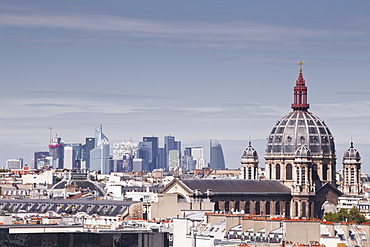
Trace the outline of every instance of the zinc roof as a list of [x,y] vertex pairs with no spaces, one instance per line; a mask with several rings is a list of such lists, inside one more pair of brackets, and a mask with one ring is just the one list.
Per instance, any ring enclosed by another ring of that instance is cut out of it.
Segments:
[[212,190],[213,194],[238,193],[253,194],[258,193],[289,194],[291,193],[290,189],[286,186],[281,184],[277,181],[271,180],[244,180],[234,179],[230,180],[222,179],[188,179],[186,180],[181,180],[182,183],[186,185],[189,189],[194,190],[200,190],[203,194],[208,190]]

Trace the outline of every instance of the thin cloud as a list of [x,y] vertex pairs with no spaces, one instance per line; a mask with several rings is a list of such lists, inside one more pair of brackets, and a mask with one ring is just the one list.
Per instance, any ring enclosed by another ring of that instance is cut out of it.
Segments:
[[32,97],[39,98],[40,96],[44,97],[47,96],[53,98],[74,98],[85,99],[83,98],[92,99],[118,99],[116,98],[123,99],[161,99],[172,98],[170,97],[156,96],[150,95],[128,94],[109,93],[93,92],[86,92],[66,91],[26,91],[28,92],[23,92],[24,97]]
[[[218,59],[219,60],[230,61],[241,61],[258,62],[278,64],[293,64],[300,60],[302,58],[292,57],[266,57],[242,56],[240,57],[226,57]],[[312,58],[305,58],[304,62],[309,64],[322,65],[329,65],[327,64],[336,65],[369,65],[370,61],[364,60],[339,59],[332,59]],[[351,95],[351,92],[347,93]],[[369,94],[367,93],[362,93],[365,94]]]
[[13,14],[3,13],[0,17],[0,26],[11,27],[40,28],[57,28],[69,30],[80,30],[90,32],[108,34],[115,36],[136,37],[184,40],[223,41],[231,41],[272,42],[288,40],[311,39],[316,40],[331,37],[344,38],[367,34],[361,31],[337,31],[318,29],[311,29],[274,25],[268,25],[250,22],[215,23],[199,22],[181,22],[152,20],[114,16],[85,14],[57,14],[53,15],[21,13],[23,14]]
[[316,104],[316,108],[317,108],[314,113],[320,116],[330,117],[351,118],[370,117],[370,101],[360,101],[356,102],[337,103],[329,104]]
[[337,94],[354,95],[370,95],[370,92],[340,92],[338,93]]

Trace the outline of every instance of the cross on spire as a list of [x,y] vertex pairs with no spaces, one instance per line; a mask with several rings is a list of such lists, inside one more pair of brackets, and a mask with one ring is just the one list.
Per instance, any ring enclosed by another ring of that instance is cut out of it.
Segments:
[[300,65],[300,70],[298,71],[302,72],[302,65],[305,64],[301,61],[297,64]]
[[292,108],[293,110],[306,111],[309,109],[309,105],[307,102],[307,90],[308,90],[305,84],[305,80],[303,78],[302,72],[302,68],[303,62],[301,61],[297,64],[300,66],[298,79],[296,81],[296,85],[294,88],[294,103],[292,104]]

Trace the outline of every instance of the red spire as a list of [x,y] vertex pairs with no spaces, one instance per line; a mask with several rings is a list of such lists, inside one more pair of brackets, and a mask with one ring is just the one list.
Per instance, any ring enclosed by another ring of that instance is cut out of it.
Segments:
[[291,107],[292,107],[293,110],[297,110],[306,111],[309,109],[309,105],[307,102],[307,88],[305,85],[305,80],[303,79],[302,70],[302,66],[303,64],[301,60],[300,63],[298,63],[300,66],[299,75],[297,80],[296,81],[296,85],[294,88],[294,102]]

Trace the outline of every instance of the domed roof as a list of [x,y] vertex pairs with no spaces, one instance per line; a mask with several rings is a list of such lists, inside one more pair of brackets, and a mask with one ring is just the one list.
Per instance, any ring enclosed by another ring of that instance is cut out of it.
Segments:
[[313,114],[307,111],[294,111],[289,113],[277,122],[268,136],[267,153],[278,153],[295,154],[295,152],[300,146],[304,145],[308,147],[312,155],[317,154],[334,154],[335,150],[334,139],[329,129],[322,120]]
[[360,154],[357,149],[354,148],[353,143],[352,141],[351,144],[351,145],[349,149],[344,153],[343,160],[350,159],[355,159],[356,161],[360,161],[361,157]]
[[250,141],[248,146],[243,152],[242,158],[258,158],[257,151],[251,146],[251,142]]
[[295,157],[296,156],[298,158],[307,158],[311,157],[311,153],[309,149],[308,150],[307,146],[303,145],[299,147],[296,151]]
[[[271,154],[295,154],[295,152],[300,146],[305,145],[310,151],[312,155],[335,155],[335,150],[334,139],[329,129],[321,119],[308,111],[309,107],[307,100],[307,93],[308,89],[305,84],[302,73],[302,67],[300,67],[298,79],[296,81],[296,85],[294,88],[294,102],[292,106],[293,111],[289,113],[277,122],[268,136],[266,155]],[[302,66],[302,61],[298,64]]]

